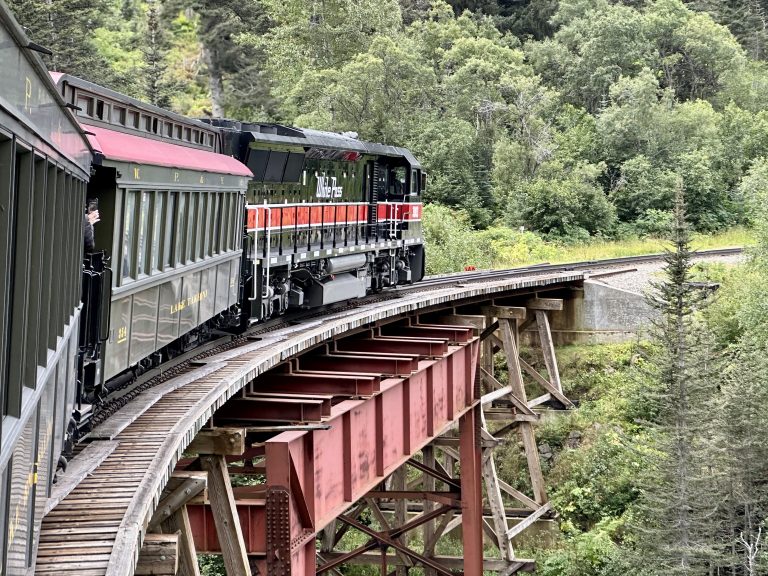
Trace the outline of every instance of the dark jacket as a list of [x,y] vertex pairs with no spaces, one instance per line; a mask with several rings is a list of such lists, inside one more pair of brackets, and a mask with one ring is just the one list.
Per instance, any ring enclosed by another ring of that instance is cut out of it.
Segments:
[[95,251],[94,229],[88,218],[87,214],[83,214],[83,229],[84,245],[84,249],[86,253],[90,253]]

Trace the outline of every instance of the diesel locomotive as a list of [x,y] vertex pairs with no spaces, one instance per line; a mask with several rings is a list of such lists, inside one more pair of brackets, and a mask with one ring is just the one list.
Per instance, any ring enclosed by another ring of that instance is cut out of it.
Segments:
[[277,125],[212,121],[221,131],[225,152],[241,160],[253,173],[246,195],[246,222],[247,240],[244,250],[244,308],[250,321],[264,319],[292,308],[321,306],[357,297],[392,286],[418,281],[423,277],[425,265],[421,221],[423,207],[420,201],[426,178],[421,166],[408,150],[392,146],[363,142],[352,136]]

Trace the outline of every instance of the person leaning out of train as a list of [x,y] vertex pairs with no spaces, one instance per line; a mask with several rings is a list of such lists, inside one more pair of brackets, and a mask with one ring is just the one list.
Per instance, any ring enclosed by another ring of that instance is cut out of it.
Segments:
[[83,218],[83,225],[84,247],[86,253],[90,253],[95,251],[94,226],[100,219],[100,215],[98,209],[98,205],[94,199],[88,202]]

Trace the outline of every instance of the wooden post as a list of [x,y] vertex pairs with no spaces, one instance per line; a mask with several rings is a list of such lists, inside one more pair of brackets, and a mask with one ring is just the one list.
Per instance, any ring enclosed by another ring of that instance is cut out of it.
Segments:
[[224,456],[205,455],[200,457],[202,468],[208,472],[208,478],[209,498],[227,575],[232,576],[250,576],[250,568],[248,558],[227,468],[226,460]]
[[334,519],[322,530],[321,547],[321,552],[331,552],[335,546],[336,528],[336,520]]
[[[527,399],[519,357],[519,352],[515,338],[516,326],[516,320],[500,319],[501,338],[506,356],[510,383],[514,395],[525,403]],[[547,503],[547,496],[539,458],[538,449],[532,423],[527,421],[521,421],[518,425],[524,446],[535,500],[539,504]]]
[[537,310],[536,313],[537,322],[541,343],[545,364],[548,372],[550,383],[555,386],[560,393],[562,393],[562,386],[559,373],[550,326],[547,315],[545,311]]
[[[391,485],[393,490],[399,491],[406,490],[407,486],[407,471],[405,466],[400,466],[392,475]],[[395,504],[395,521],[397,526],[401,526],[405,524],[408,518],[407,511],[407,501],[404,499],[398,499]],[[407,576],[407,569],[403,566],[398,566],[396,569],[397,576]],[[407,545],[406,535],[396,539]]]
[[173,516],[174,513],[186,505],[188,501],[199,494],[206,488],[207,476],[205,472],[187,471],[175,471],[168,486],[174,486],[172,490],[167,494],[165,490],[155,512],[149,522],[148,529],[153,530],[164,521]]
[[[486,488],[486,493],[491,511],[493,523],[493,528],[499,549],[504,560],[510,560],[514,559],[514,551],[510,539],[506,538],[506,534],[508,530],[508,525],[506,517],[506,513],[493,456],[493,447],[482,448],[482,473]],[[487,430],[487,426],[484,415],[481,410],[481,427]]]
[[243,454],[245,450],[245,441],[246,433],[245,429],[239,428],[216,428],[212,430],[203,430],[198,433],[187,448],[187,452],[208,455],[231,455],[238,456]]
[[[494,374],[494,350],[491,338],[487,338],[481,342],[481,349],[480,368],[492,375]],[[484,320],[483,329],[491,325],[493,321],[493,318],[486,316]],[[486,390],[490,391],[489,387],[486,387]]]
[[178,552],[179,534],[146,534],[134,573],[138,576],[176,576],[178,569]]
[[189,518],[186,507],[187,506],[183,506],[161,524],[162,531],[167,534],[174,533],[179,533],[178,558],[178,573],[182,576],[200,576],[196,550]]

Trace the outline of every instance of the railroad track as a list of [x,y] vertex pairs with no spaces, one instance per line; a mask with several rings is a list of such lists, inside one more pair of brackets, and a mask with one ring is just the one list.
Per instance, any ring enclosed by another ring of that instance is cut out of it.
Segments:
[[[196,364],[210,357],[236,348],[266,334],[336,313],[353,310],[371,304],[401,298],[404,294],[437,290],[450,286],[515,278],[577,271],[614,269],[636,264],[659,261],[665,257],[664,252],[645,255],[555,264],[545,263],[500,270],[490,270],[470,271],[429,276],[417,284],[409,285],[356,300],[309,311],[300,311],[256,325],[237,335],[224,335],[172,359],[157,367],[146,372],[122,389],[115,391],[98,410],[91,421],[94,428],[105,422],[108,418],[143,392],[193,370]],[[723,248],[695,252],[696,257],[712,257],[737,255],[743,252],[743,248]],[[82,439],[89,439],[87,433]]]
[[[619,268],[637,264],[662,261],[665,257],[665,252],[644,255],[552,264],[548,263],[536,264],[500,270],[479,270],[427,276],[417,284],[399,287],[396,289],[404,292],[418,290],[425,287],[445,285],[456,282],[469,282],[484,281],[492,279],[500,279],[541,274],[599,269]],[[693,252],[695,258],[739,255],[743,253],[743,248],[739,247],[723,248],[697,251]]]

